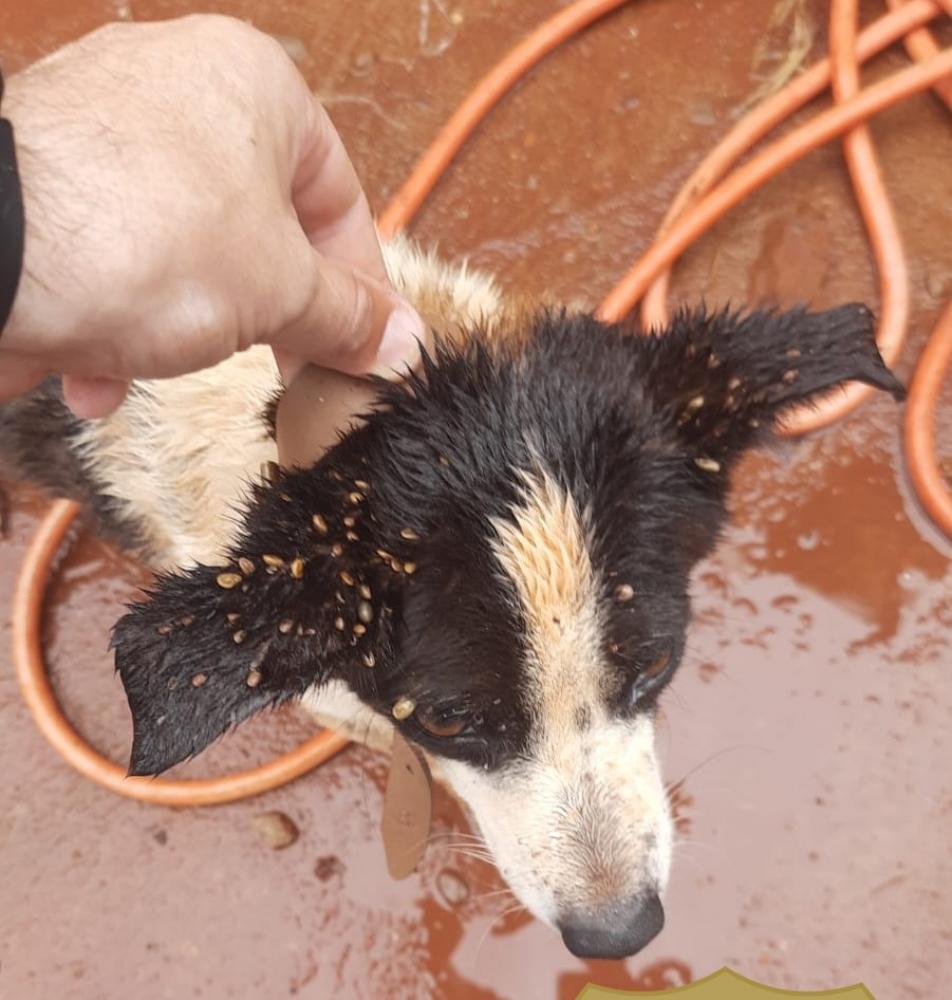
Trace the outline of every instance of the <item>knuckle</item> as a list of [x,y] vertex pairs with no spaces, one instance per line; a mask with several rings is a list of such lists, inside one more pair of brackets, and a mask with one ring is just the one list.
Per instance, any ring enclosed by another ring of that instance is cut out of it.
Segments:
[[255,27],[238,18],[229,15],[216,13],[198,13],[185,16],[180,22],[184,29],[192,33],[197,41],[216,58],[227,60],[240,59],[250,70],[266,61],[270,48],[270,37]]
[[355,349],[362,347],[369,335],[373,316],[373,302],[367,289],[360,281],[350,278],[343,282],[341,317]]
[[158,369],[170,369],[185,366],[204,367],[224,359],[235,350],[249,345],[242,343],[241,324],[232,306],[226,302],[223,296],[197,283],[184,286],[163,311],[159,323],[154,317],[148,339],[156,353],[151,364]]
[[187,16],[184,22],[188,24],[193,28],[207,33],[220,39],[244,39],[252,37],[258,34],[256,30],[239,19],[228,15],[217,13],[196,13]]

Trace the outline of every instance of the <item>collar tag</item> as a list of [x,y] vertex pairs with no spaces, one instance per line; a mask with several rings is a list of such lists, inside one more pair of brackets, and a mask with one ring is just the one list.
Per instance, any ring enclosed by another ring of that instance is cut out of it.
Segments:
[[422,753],[408,743],[399,731],[394,731],[392,756],[385,794],[381,827],[388,869],[392,878],[399,880],[406,878],[414,872],[425,851],[432,817],[432,780],[429,768]]

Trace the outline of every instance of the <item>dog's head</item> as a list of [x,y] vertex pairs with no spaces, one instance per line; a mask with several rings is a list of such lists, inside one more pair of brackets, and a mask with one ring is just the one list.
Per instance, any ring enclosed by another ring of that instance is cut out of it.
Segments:
[[341,682],[440,762],[442,772],[470,807],[503,874],[531,912],[560,928],[569,947],[579,955],[620,957],[637,951],[661,929],[673,829],[654,747],[653,707],[681,660],[689,614],[688,573],[718,538],[732,466],[744,450],[766,434],[782,413],[849,379],[902,394],[876,350],[870,313],[859,306],[820,313],[684,313],[660,336],[636,337],[585,316],[544,315],[519,348],[488,349],[476,340],[461,349],[439,348],[418,379],[381,389],[379,408],[313,468],[288,472],[257,490],[228,564],[161,578],[154,592],[120,621],[114,635],[117,662],[135,720],[131,773],[154,774],[193,754],[252,713],[333,679]]

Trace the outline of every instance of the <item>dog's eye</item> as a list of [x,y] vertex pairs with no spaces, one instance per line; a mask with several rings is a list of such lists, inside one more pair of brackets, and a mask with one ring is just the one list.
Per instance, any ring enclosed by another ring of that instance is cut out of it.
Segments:
[[670,663],[671,659],[671,652],[668,650],[662,654],[650,665],[646,668],[640,671],[641,678],[648,680],[653,680],[663,675]]
[[448,739],[460,735],[466,728],[470,720],[467,715],[457,712],[440,712],[424,708],[419,708],[416,713],[417,722],[427,733],[434,737]]
[[648,699],[660,689],[670,673],[673,660],[672,650],[667,649],[640,668],[631,690],[631,704],[635,706]]

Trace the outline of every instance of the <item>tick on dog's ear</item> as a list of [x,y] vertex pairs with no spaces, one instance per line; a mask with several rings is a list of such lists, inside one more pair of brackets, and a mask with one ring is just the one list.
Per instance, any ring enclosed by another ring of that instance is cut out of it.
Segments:
[[641,339],[644,379],[649,393],[676,426],[679,437],[687,445],[700,469],[717,473],[721,460],[729,461],[792,408],[815,401],[822,393],[853,380],[890,392],[897,399],[904,398],[904,388],[884,364],[875,341],[875,324],[871,312],[863,305],[853,304],[821,312],[810,312],[801,308],[785,311],[758,311],[744,315],[725,310],[709,314],[705,309],[679,312],[666,332]]
[[130,775],[154,775],[198,753],[216,738],[257,711],[295,697],[332,676],[364,675],[372,685],[373,668],[390,657],[393,605],[402,577],[374,553],[367,506],[369,484],[318,468],[283,475],[272,485],[257,487],[243,533],[224,566],[201,566],[159,579],[145,601],[134,605],[115,627],[111,644],[133,717],[134,731]]

